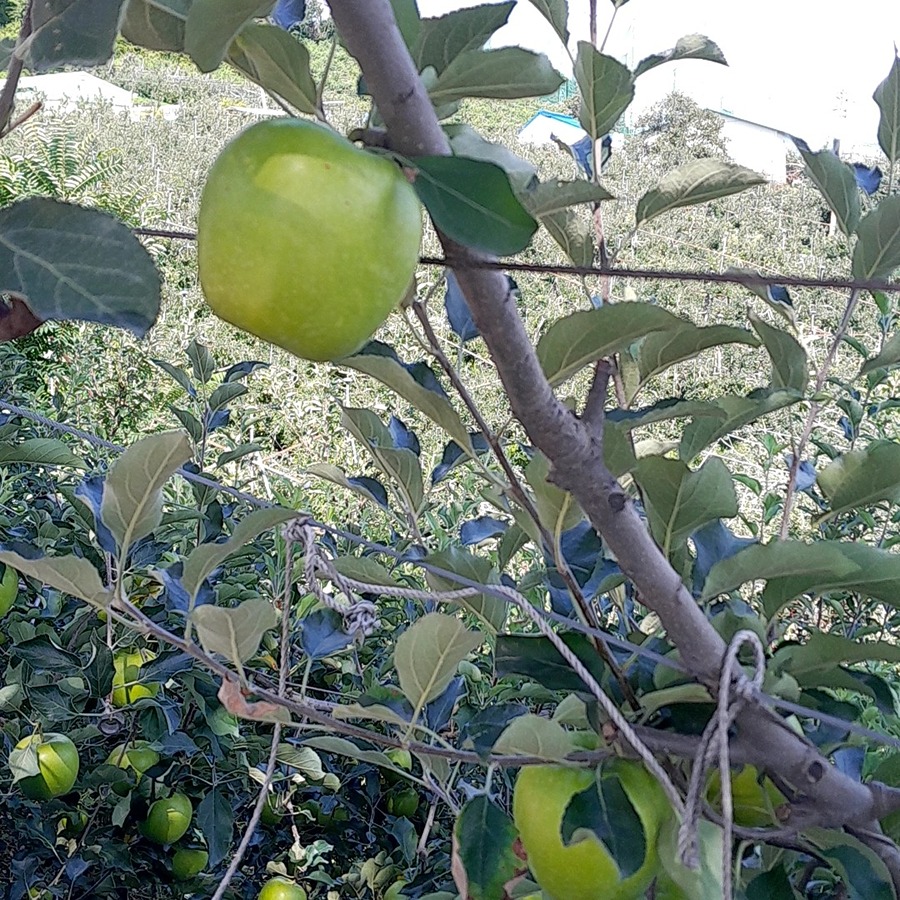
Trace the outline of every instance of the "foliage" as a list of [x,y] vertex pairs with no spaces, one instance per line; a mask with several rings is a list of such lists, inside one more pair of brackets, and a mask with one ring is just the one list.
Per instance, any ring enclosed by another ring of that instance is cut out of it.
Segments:
[[[823,783],[860,797],[863,775],[896,784],[895,759],[866,747],[853,723],[896,730],[895,702],[898,484],[895,302],[890,292],[848,289],[836,311],[828,293],[759,282],[756,271],[887,279],[900,264],[895,168],[898,65],[877,92],[887,176],[878,194],[860,193],[853,170],[838,158],[799,147],[807,180],[795,188],[774,188],[727,160],[716,123],[677,95],[651,114],[607,172],[616,192],[581,178],[563,156],[523,159],[461,126],[474,100],[525,102],[552,93],[562,80],[542,55],[488,45],[513,8],[503,2],[421,21],[414,3],[393,2],[402,34],[456,155],[401,156],[438,231],[490,254],[667,267],[685,234],[692,247],[678,262],[734,272],[729,288],[541,273],[494,281],[493,314],[519,307],[536,348],[505,332],[519,359],[508,361],[467,269],[423,276],[395,340],[390,329],[327,375],[265,352],[275,369],[193,339],[185,368],[156,354],[163,389],[139,366],[115,385],[129,447],[121,456],[54,440],[10,412],[0,425],[0,559],[21,573],[21,597],[3,622],[2,736],[9,758],[0,816],[25,824],[11,870],[13,900],[38,887],[55,896],[139,896],[171,887],[170,862],[179,848],[208,852],[207,866],[188,890],[212,889],[258,805],[269,822],[255,835],[225,896],[251,898],[269,872],[295,877],[313,895],[504,898],[528,868],[517,852],[516,824],[510,813],[510,763],[553,762],[587,749],[586,789],[561,805],[559,838],[570,853],[602,843],[603,866],[656,878],[657,894],[721,897],[728,833],[704,821],[695,870],[681,864],[676,820],[631,823],[657,841],[646,871],[609,811],[635,803],[591,768],[616,750],[622,721],[689,742],[709,724],[716,672],[691,641],[751,631],[761,642],[769,700],[802,704],[775,753],[765,719],[748,747],[737,718],[734,743],[786,801],[773,811],[787,834],[740,833],[752,846],[735,870],[745,896],[892,896],[890,847],[843,823],[811,778],[799,786],[785,769],[794,751],[813,761]],[[160,293],[148,254],[91,206],[116,206],[127,192],[106,188],[115,155],[90,161],[63,128],[39,150],[8,155],[0,230],[10,260],[42,259],[40,278],[28,266],[0,265],[2,288],[39,318],[82,318],[143,333],[157,317]],[[63,27],[59,42],[31,41],[27,60],[36,70],[73,59],[106,62],[116,37],[188,56],[204,71],[225,60],[290,108],[328,117],[327,51],[255,21],[257,4],[232,3],[234,17],[217,17],[199,0],[185,14],[130,0],[122,20],[96,9],[90,41]],[[292,512],[247,498],[260,422],[274,450],[292,427],[242,406],[282,396],[291,377],[314,383],[317,458],[305,484],[327,483],[330,523],[302,519],[276,534]],[[628,106],[641,73],[679,57],[724,62],[713,42],[693,34],[631,70],[586,42],[574,54],[580,118],[595,146]],[[12,748],[34,729],[69,734],[82,760],[74,790],[43,803],[23,798]],[[63,411],[79,394],[45,389],[41,330],[3,357],[14,398]],[[196,815],[177,849],[145,840],[141,822],[173,793],[186,796]],[[195,288],[189,263],[174,250],[156,252],[172,296]],[[551,407],[568,446],[557,452],[534,423]],[[668,766],[670,798],[685,786],[688,765],[664,743]],[[534,2],[566,44],[566,3]],[[620,534],[596,511],[598,495],[612,510],[636,510]],[[183,300],[174,321],[213,328],[205,314]],[[320,456],[339,426],[353,443],[325,463]],[[217,131],[191,162],[204,169],[225,138]],[[588,428],[589,469],[566,475]],[[510,371],[539,364],[525,397]],[[197,191],[167,205],[190,222]],[[484,374],[484,345],[510,393]],[[136,386],[152,399],[144,419],[132,410]],[[71,360],[57,377],[84,374],[95,362]],[[896,803],[886,791],[884,825],[892,839]],[[336,50],[334,72],[346,82],[353,64]],[[116,675],[145,687],[117,695]],[[113,267],[90,280],[101,256]]]

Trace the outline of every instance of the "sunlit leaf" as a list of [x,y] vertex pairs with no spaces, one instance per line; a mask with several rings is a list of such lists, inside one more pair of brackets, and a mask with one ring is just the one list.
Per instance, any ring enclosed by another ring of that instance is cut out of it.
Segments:
[[686,323],[658,305],[646,303],[619,303],[592,310],[582,310],[556,321],[541,338],[537,346],[537,353],[545,374],[552,384],[559,385],[588,364],[626,349],[639,338],[656,331],[675,331]]
[[834,213],[839,226],[843,232],[848,237],[854,233],[859,223],[861,214],[858,188],[852,168],[841,160],[831,149],[813,152],[804,141],[793,137],[794,143],[804,161],[807,172]]
[[760,337],[772,361],[772,386],[777,389],[792,390],[802,394],[806,389],[809,376],[807,356],[800,344],[793,336],[781,329],[775,328],[751,313],[749,317],[754,329]]
[[231,43],[244,26],[255,18],[266,14],[272,8],[272,0],[193,0],[187,16],[185,28],[185,51],[202,72],[210,72],[216,69],[223,61]]
[[196,607],[190,615],[202,645],[207,652],[220,654],[238,667],[256,654],[263,634],[278,623],[278,614],[270,601],[262,598],[253,598],[242,602],[236,607],[220,607],[209,604]]
[[106,479],[101,506],[101,520],[114,536],[120,549],[124,552],[135,542],[152,532],[160,523],[162,515],[162,488],[174,472],[191,458],[192,450],[186,434],[181,431],[172,431],[149,436],[140,440],[127,449],[113,464]]
[[737,498],[730,473],[724,463],[716,457],[710,457],[697,471],[691,471],[682,461],[658,457],[647,457],[638,461],[633,473],[641,488],[653,536],[668,556],[680,549],[695,530],[715,519],[730,518],[738,514]]
[[295,512],[281,508],[256,509],[249,513],[238,523],[228,540],[218,543],[204,543],[195,548],[185,560],[182,579],[182,584],[193,600],[205,579],[229,556],[237,551],[266,531],[295,517]]
[[636,209],[636,222],[640,225],[676,208],[700,204],[743,191],[750,187],[765,183],[765,177],[745,167],[715,159],[698,159],[687,163],[668,173],[656,186],[645,193],[638,202]]
[[578,204],[595,203],[614,198],[606,189],[587,180],[580,179],[575,181],[551,180],[537,183],[519,196],[530,214],[540,220]]
[[895,56],[889,73],[876,89],[873,98],[879,107],[880,111],[880,118],[878,131],[878,142],[890,162],[895,163],[900,159],[900,60],[895,51]]
[[61,441],[55,439],[31,438],[15,444],[11,443],[0,442],[0,465],[15,463],[26,463],[33,466],[64,466],[74,468],[87,469],[88,465],[82,458],[77,456]]
[[863,279],[884,278],[890,276],[900,264],[900,196],[894,195],[885,198],[870,212],[861,221],[857,229],[857,242],[853,252],[852,269],[855,278]]
[[98,570],[86,559],[74,556],[42,557],[30,559],[9,551],[0,551],[0,561],[22,573],[30,576],[66,594],[72,595],[101,608],[107,607],[112,599],[111,593],[104,588]]
[[309,52],[303,44],[287,32],[277,27],[263,24],[250,24],[243,28],[232,44],[228,54],[228,61],[246,75],[250,80],[279,97],[299,111],[311,115],[317,114],[317,90],[311,74]]
[[518,47],[504,47],[490,50],[469,50],[456,57],[429,87],[429,94],[436,107],[466,98],[514,99],[547,95],[557,90],[564,81],[545,55]]
[[724,55],[716,43],[702,34],[691,34],[682,37],[677,42],[675,47],[658,54],[653,54],[643,59],[637,66],[634,73],[635,78],[657,66],[667,62],[690,59],[704,60],[727,65]]
[[482,48],[490,37],[506,23],[516,2],[501,2],[460,9],[437,18],[428,18],[421,20],[418,37],[412,55],[420,71],[431,66],[440,74],[455,59],[463,52]]
[[483,642],[483,636],[476,632],[470,631],[460,619],[439,613],[430,613],[416,621],[397,639],[394,652],[394,661],[401,689],[414,709],[421,709],[426,703],[442,694],[455,674],[459,662]]
[[562,760],[575,749],[571,735],[557,722],[532,714],[527,714],[515,718],[504,730],[494,745],[494,753],[538,757],[553,761]]

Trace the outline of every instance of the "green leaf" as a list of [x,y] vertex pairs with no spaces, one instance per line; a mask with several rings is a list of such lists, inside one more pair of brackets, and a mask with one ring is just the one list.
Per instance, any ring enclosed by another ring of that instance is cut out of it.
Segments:
[[636,221],[639,225],[679,207],[695,205],[743,191],[750,187],[765,183],[765,178],[752,170],[716,159],[698,159],[687,163],[666,174],[660,182],[641,197],[636,208]]
[[894,900],[895,896],[890,875],[884,863],[872,850],[857,839],[847,833],[820,828],[804,830],[804,836],[811,844],[818,854],[826,859],[840,876],[848,900]]
[[387,428],[371,410],[342,407],[341,423],[370,454],[381,472],[388,476],[399,489],[406,508],[412,514],[417,513],[422,504],[424,496],[423,478],[418,456],[407,448],[396,449],[393,445],[393,440]]
[[698,59],[728,65],[723,53],[716,43],[704,35],[698,34],[692,34],[681,37],[677,42],[675,47],[658,54],[653,54],[643,59],[635,69],[634,76],[636,78],[655,67],[667,62],[689,59]]
[[286,743],[279,743],[276,753],[276,759],[279,764],[295,769],[308,779],[313,781],[320,782],[325,778],[326,774],[320,756],[309,746],[299,747]]
[[381,751],[364,749],[347,739],[334,736],[323,736],[303,739],[304,746],[325,752],[339,755],[362,762],[370,763],[391,771],[398,776],[409,777],[409,772],[395,765],[385,753]]
[[860,376],[864,375],[881,368],[891,369],[900,363],[900,332],[895,332],[885,344],[880,353],[876,356],[866,361],[860,370]]
[[711,457],[697,470],[692,472],[683,461],[651,456],[639,460],[633,470],[633,475],[641,487],[652,534],[668,557],[682,548],[690,535],[698,528],[715,519],[735,517],[738,512],[737,498],[731,476],[723,461],[716,457]]
[[[497,584],[500,578],[489,559],[477,556],[454,544],[450,544],[443,550],[427,555],[423,561],[433,566],[463,577],[480,584]],[[499,631],[505,624],[508,612],[507,603],[502,599],[492,594],[480,593],[456,602],[457,604],[475,614],[491,632]],[[447,577],[426,571],[426,580],[433,590],[448,591],[457,590],[465,586]]]
[[597,140],[612,130],[634,98],[634,79],[629,69],[613,57],[602,54],[589,42],[579,41],[574,72],[581,98],[579,121],[590,136]]
[[185,351],[191,363],[194,376],[201,384],[208,384],[216,370],[216,360],[206,345],[196,340],[192,340]]
[[228,61],[252,81],[304,114],[314,115],[318,113],[316,87],[311,74],[309,52],[303,44],[286,31],[275,26],[254,23],[244,27],[232,44],[228,54]]
[[685,460],[690,460],[699,455],[704,449],[727,435],[767,414],[798,402],[802,399],[802,395],[793,391],[765,389],[753,392],[746,397],[725,396],[715,399],[712,403],[719,408],[717,414],[710,410],[702,416],[697,416],[684,428],[679,446],[679,456]]
[[[800,900],[800,894],[796,892],[786,871],[784,863],[780,862],[775,866],[755,876],[748,884],[746,890],[746,900]],[[689,896],[697,896],[689,892]]]
[[556,91],[565,80],[553,67],[550,61],[545,55],[518,47],[505,47],[497,49],[487,50],[476,49],[463,52],[452,61],[429,88],[429,94],[436,107],[466,98],[514,99],[547,95]]
[[689,359],[710,348],[735,343],[758,346],[759,342],[748,330],[725,325],[718,325],[699,327],[687,322],[681,328],[656,332],[647,336],[638,347],[638,362],[640,377],[642,383],[676,363]]
[[339,556],[331,559],[331,565],[342,575],[347,578],[377,586],[396,586],[397,583],[386,568],[368,556]]
[[538,219],[558,213],[577,204],[596,203],[614,198],[606,189],[601,186],[585,180],[565,181],[555,179],[535,184],[519,196],[529,213]]
[[449,139],[454,156],[490,162],[500,167],[507,175],[513,188],[517,191],[523,190],[536,176],[536,168],[529,162],[516,155],[503,145],[488,141],[471,126],[460,123],[444,125],[444,130]]
[[595,255],[593,232],[590,222],[578,216],[574,210],[569,209],[559,212],[546,214],[541,217],[540,222],[557,244],[561,247],[574,266],[588,267],[593,266]]
[[362,352],[353,356],[344,358],[340,363],[365,374],[379,381],[433,421],[472,458],[476,457],[467,429],[445,396],[422,385],[394,358],[374,353]]
[[418,38],[412,56],[420,71],[428,67],[433,67],[439,75],[455,59],[464,52],[482,48],[490,37],[506,23],[516,2],[502,2],[482,5],[458,10],[437,18],[428,18],[421,20]]
[[857,230],[858,239],[853,253],[852,268],[853,276],[858,279],[888,278],[900,264],[900,194],[882,199],[877,206],[862,219]]
[[735,589],[747,581],[765,580],[767,584],[762,596],[765,613],[771,618],[788,602],[798,595],[808,593],[819,595],[834,592],[853,592],[878,599],[892,606],[897,604],[900,597],[900,559],[896,554],[860,544],[834,541],[806,544],[796,541],[778,541],[763,545],[754,545],[715,565],[708,576],[701,601]]
[[231,43],[245,25],[268,13],[272,6],[272,0],[193,0],[185,24],[185,52],[190,56],[201,72],[208,73],[219,67],[223,61]]
[[35,559],[26,559],[18,554],[6,551],[0,551],[0,563],[5,563],[23,574],[33,577],[55,589],[86,601],[99,608],[107,608],[113,596],[103,586],[100,575],[94,566],[86,559],[74,556],[42,557]]
[[890,441],[875,441],[862,450],[851,451],[836,458],[818,475],[818,484],[831,502],[830,517],[884,500],[894,503],[900,500],[900,445]]
[[[495,672],[498,678],[514,675],[523,676],[536,682],[553,691],[586,691],[586,685],[547,637],[535,635],[506,634],[498,636],[494,658]],[[559,635],[562,642],[575,654],[598,683],[602,684],[605,676],[605,666],[591,641],[583,635],[570,632]]]
[[394,16],[407,47],[411,50],[416,46],[421,28],[421,19],[416,0],[390,0]]
[[525,468],[524,475],[528,484],[532,489],[540,523],[552,534],[565,532],[576,525],[585,517],[581,508],[569,492],[558,487],[549,481],[550,467],[549,460],[541,451],[535,450],[531,459]]
[[208,866],[213,869],[226,858],[232,842],[234,821],[231,804],[225,792],[217,788],[212,788],[198,805],[196,815],[196,824],[204,836],[209,854]]
[[63,466],[84,469],[88,468],[87,464],[81,457],[77,456],[61,441],[54,439],[33,438],[15,444],[11,443],[0,442],[0,465],[6,465],[14,463],[25,463],[35,466]]
[[307,467],[305,472],[324,479],[356,493],[379,506],[383,505],[381,499],[367,489],[364,484],[357,482],[351,482],[345,473],[338,467],[328,463],[318,463]]
[[815,686],[808,676],[813,673],[826,672],[842,664],[850,664],[868,661],[900,662],[900,646],[884,641],[872,641],[862,642],[838,634],[815,631],[811,631],[804,644],[787,644],[774,652],[770,666],[774,671],[790,673],[803,686]]
[[473,900],[494,900],[504,894],[504,885],[515,877],[521,867],[521,860],[513,850],[518,834],[509,816],[495,803],[483,794],[468,801],[459,814],[454,826],[456,851],[465,873],[467,884],[467,896]]
[[493,750],[496,754],[530,756],[542,758],[555,762],[563,759],[575,749],[571,735],[556,722],[534,714],[527,714],[515,718],[504,730],[494,745]]
[[541,13],[551,26],[559,38],[564,47],[568,46],[569,39],[568,22],[569,10],[567,0],[528,0],[531,4]]
[[150,533],[159,525],[162,515],[162,489],[169,477],[191,458],[191,446],[184,431],[172,431],[149,436],[132,445],[111,466],[105,482],[100,512],[102,521],[109,529],[124,555],[132,544]]
[[878,143],[891,163],[897,163],[900,158],[900,59],[895,51],[895,57],[888,75],[879,85],[872,96],[880,110],[880,118],[878,132]]
[[185,42],[185,25],[193,0],[128,0],[120,29],[123,38],[135,44],[152,50],[176,52],[183,52]]
[[806,390],[809,375],[807,357],[805,352],[797,340],[787,332],[769,325],[751,312],[749,318],[754,329],[760,337],[771,359],[773,368],[771,382],[775,389],[793,390],[802,394]]
[[247,393],[248,389],[246,385],[239,382],[225,382],[217,387],[210,396],[208,403],[211,410],[216,411],[225,407],[235,399]]
[[401,689],[415,710],[421,710],[424,705],[442,694],[450,684],[459,663],[471,652],[483,643],[483,637],[479,633],[468,630],[462,621],[454,617],[438,613],[430,613],[415,621],[398,639],[395,644],[394,661]]
[[546,377],[554,385],[559,385],[584,367],[598,360],[627,349],[633,342],[646,335],[658,331],[675,331],[687,323],[655,304],[635,303],[610,304],[597,309],[579,311],[556,321],[538,341],[537,353]]
[[0,290],[20,294],[39,319],[80,319],[128,329],[142,337],[156,320],[160,302],[160,278],[151,258],[129,228],[108,214],[46,198],[30,198],[0,210]]
[[507,175],[500,167],[488,162],[449,156],[422,156],[409,163],[417,169],[414,187],[438,229],[457,242],[494,255],[502,256],[516,254],[527,246],[538,225],[525,210],[513,192]]
[[225,542],[201,544],[194,549],[184,562],[182,584],[193,601],[205,578],[229,556],[237,551],[266,531],[295,517],[295,512],[281,508],[266,508],[255,510],[246,515],[234,529],[233,533]]
[[206,652],[219,654],[231,661],[239,671],[242,664],[255,655],[264,633],[278,624],[278,614],[271,602],[263,598],[253,598],[242,602],[237,607],[229,608],[207,605],[198,606],[192,611],[190,619]]
[[221,453],[217,458],[215,465],[216,468],[221,468],[248,455],[262,451],[262,445],[257,443],[247,443],[237,446],[232,450]]
[[700,865],[697,870],[689,869],[681,864],[679,857],[679,820],[674,816],[668,816],[661,829],[658,846],[659,855],[665,874],[682,893],[658,893],[659,900],[668,897],[689,900],[722,900],[724,894],[722,868],[724,834],[720,827],[707,820],[700,819],[698,836],[700,856]]
[[795,138],[794,143],[806,166],[806,171],[834,213],[839,226],[848,238],[855,232],[860,220],[861,214],[858,189],[853,171],[849,165],[845,163],[831,150],[812,152],[805,143]]
[[98,66],[108,61],[112,56],[121,10],[125,0],[46,0],[31,5],[32,31],[19,52],[25,55],[29,70],[40,72],[65,66]]

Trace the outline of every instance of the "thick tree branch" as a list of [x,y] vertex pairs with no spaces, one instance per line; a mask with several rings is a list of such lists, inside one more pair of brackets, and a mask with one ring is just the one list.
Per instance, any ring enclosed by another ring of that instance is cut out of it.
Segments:
[[[573,494],[649,607],[656,612],[692,675],[714,691],[725,646],[652,538],[604,463],[600,445],[589,427],[557,400],[541,369],[502,272],[465,267],[486,258],[441,236],[447,258],[462,264],[455,272],[476,324],[484,338],[514,412],[534,444],[551,460],[554,481]],[[395,23],[389,0],[329,0],[336,26],[362,70],[389,133],[391,146],[407,155],[449,153],[449,146]],[[820,825],[834,827],[852,823],[871,831],[875,809],[871,790],[838,772],[816,749],[766,709],[750,703],[738,719],[737,732],[751,748],[750,761],[761,768],[776,772],[801,795],[807,797]]]

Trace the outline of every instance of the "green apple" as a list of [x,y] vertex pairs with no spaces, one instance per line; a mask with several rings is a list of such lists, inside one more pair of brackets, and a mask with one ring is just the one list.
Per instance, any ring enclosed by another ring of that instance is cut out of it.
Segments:
[[282,876],[276,876],[265,883],[262,888],[258,896],[258,900],[307,900],[307,894],[305,890],[294,882]]
[[529,766],[522,769],[517,779],[513,800],[514,820],[534,878],[550,900],[636,900],[643,895],[660,868],[655,844],[660,827],[670,812],[666,798],[656,781],[641,764],[623,760],[615,760],[604,764],[619,781],[643,828],[645,841],[643,862],[635,872],[623,878],[614,858],[606,847],[593,835],[567,845],[563,841],[561,829],[565,812],[572,798],[595,784],[595,771],[552,765]]
[[35,733],[17,742],[13,754],[36,752],[39,773],[19,779],[17,783],[22,792],[27,798],[35,800],[46,800],[67,794],[72,788],[78,775],[80,761],[76,746],[67,736],[56,733]]
[[114,658],[114,670],[112,700],[113,705],[121,708],[129,705],[142,698],[156,696],[159,690],[158,683],[141,684],[140,667],[154,658],[155,654],[147,650],[117,653]]
[[198,264],[202,288],[209,306],[223,319],[302,358],[319,361],[334,360],[354,353],[369,339],[407,292],[415,272],[422,233],[421,209],[416,194],[396,163],[358,148],[328,128],[311,122],[285,118],[253,124],[226,146],[212,167],[202,194],[198,223]]
[[157,800],[150,807],[145,821],[139,825],[139,829],[144,836],[150,840],[163,845],[176,842],[186,833],[190,825],[193,813],[191,801],[185,794],[175,793],[169,797]]
[[208,851],[198,848],[180,848],[174,854],[172,860],[172,871],[175,878],[179,880],[188,880],[193,878],[203,871],[208,862],[209,856]]

